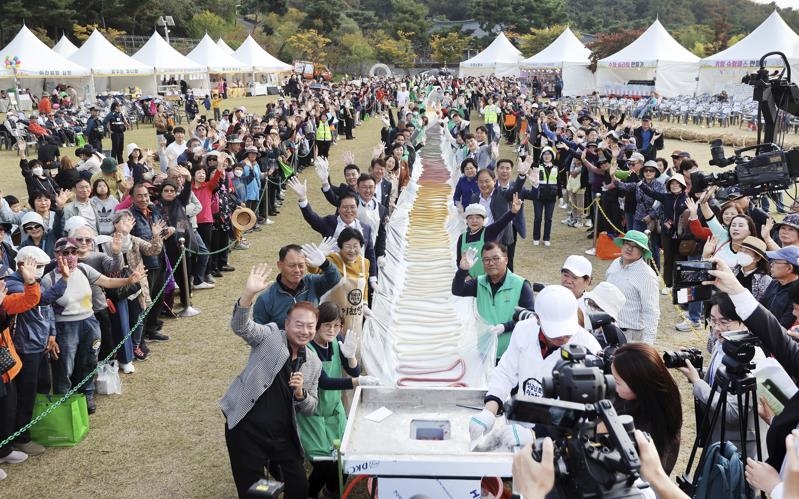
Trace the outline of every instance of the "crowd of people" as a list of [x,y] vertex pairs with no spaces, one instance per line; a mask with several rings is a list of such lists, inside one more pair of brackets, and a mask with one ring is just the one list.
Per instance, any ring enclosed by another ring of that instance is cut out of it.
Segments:
[[[287,497],[338,497],[337,469],[330,459],[334,440],[343,436],[345,390],[379,383],[358,364],[358,339],[374,293],[379,293],[387,233],[398,198],[410,182],[418,153],[431,134],[439,134],[460,174],[452,200],[463,215],[465,229],[456,243],[452,295],[475,298],[477,311],[499,341],[484,409],[469,424],[475,442],[489,432],[512,391],[539,397],[564,345],[577,344],[593,353],[617,345],[610,367],[617,386],[616,409],[651,434],[654,450],[638,442],[660,462],[648,471],[658,479],[672,471],[681,448],[682,408],[678,387],[652,344],[668,329],[699,330],[708,322],[709,374],[721,360],[722,332],[747,327],[793,375],[799,284],[799,213],[790,213],[779,223],[739,189],[695,188],[691,175],[700,168],[686,151],[673,151],[670,161],[660,155],[664,137],[646,114],[634,119],[560,107],[513,78],[375,78],[353,85],[313,88],[294,78],[286,84],[287,93],[257,115],[240,106],[213,119],[194,118],[186,127],[176,126],[163,108],[155,115],[156,151],[113,140],[113,155],[104,156],[101,143],[80,147],[73,158],[53,142],[41,146],[36,159],[28,159],[20,143],[20,171],[26,181],[28,209],[13,195],[0,200],[2,271],[7,276],[3,311],[16,315],[13,337],[5,326],[3,338],[19,364],[3,374],[0,438],[28,424],[36,392],[64,393],[90,373],[115,345],[125,340],[116,356],[124,373],[149,356],[149,343],[170,340],[161,330],[164,320],[176,316],[175,294],[186,311],[193,291],[212,289],[216,280],[235,270],[228,262],[231,251],[250,247],[245,235],[289,208],[285,198],[296,195],[299,215],[321,238],[321,242],[285,245],[279,249],[276,278],[265,264],[252,269],[233,311],[232,328],[253,349],[247,365],[220,401],[233,478],[241,498],[266,470],[285,483]],[[551,229],[557,208],[565,211],[564,225],[610,236],[620,252],[600,280],[587,257],[575,253],[560,264],[560,284],[535,283],[513,269],[516,254],[542,254],[557,243]],[[672,293],[675,261],[713,259],[716,294],[710,302],[691,301],[682,323],[663,326],[660,311],[661,294]],[[748,483],[771,493],[778,485],[786,435],[798,422],[790,402],[769,428],[766,464],[748,462]],[[367,166],[347,152],[339,165],[331,156],[332,145],[348,138],[367,115],[383,122]],[[0,463],[15,463],[45,451],[24,433],[0,450]],[[682,369],[699,403],[706,401],[712,379],[686,367]],[[502,440],[511,449],[533,441],[533,432],[506,424]],[[310,206],[305,168],[317,174],[327,206]],[[522,245],[527,235],[523,201],[533,203],[533,244]],[[173,274],[185,244],[188,283]],[[91,413],[96,409],[92,378],[81,388]],[[616,328],[593,327],[592,314],[609,314]],[[536,312],[518,323],[512,317],[518,305]],[[243,228],[234,213],[251,212],[254,224]],[[313,465],[310,477],[304,472],[305,459]],[[345,182],[334,186],[332,176],[343,176]],[[26,297],[26,308],[10,298]]]

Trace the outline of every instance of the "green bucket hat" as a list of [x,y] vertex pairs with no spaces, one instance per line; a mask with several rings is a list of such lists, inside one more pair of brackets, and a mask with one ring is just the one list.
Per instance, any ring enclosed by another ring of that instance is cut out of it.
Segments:
[[651,251],[649,248],[649,243],[648,236],[642,232],[634,230],[629,230],[624,236],[615,238],[614,243],[621,248],[626,240],[639,246],[643,251],[644,260],[652,257]]

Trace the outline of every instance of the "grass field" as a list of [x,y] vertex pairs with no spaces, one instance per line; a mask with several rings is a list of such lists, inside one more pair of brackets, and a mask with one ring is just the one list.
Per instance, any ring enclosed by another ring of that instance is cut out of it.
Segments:
[[[288,243],[317,242],[318,236],[302,221],[293,193],[289,192],[281,213],[261,232],[251,234],[252,249],[232,252],[230,263],[238,269],[217,280],[216,289],[195,291],[192,303],[203,313],[193,318],[166,321],[165,332],[172,336],[172,341],[153,345],[151,359],[136,364],[136,374],[123,376],[123,396],[98,396],[98,412],[91,417],[91,430],[86,440],[72,449],[52,449],[19,465],[3,465],[9,477],[0,484],[0,496],[5,498],[58,497],[111,497],[124,498],[189,497],[218,498],[235,496],[223,434],[224,420],[216,402],[245,364],[250,349],[229,330],[229,314],[250,267],[258,262],[276,262],[278,247]],[[558,282],[561,262],[571,253],[581,253],[592,245],[582,230],[571,229],[559,223],[567,212],[556,208],[551,248],[533,247],[529,240],[518,243],[515,269],[526,278],[540,282]],[[341,153],[352,150],[359,165],[367,166],[372,147],[379,139],[380,120],[370,120],[355,130],[356,141],[341,140],[330,153],[334,183],[343,180]],[[705,347],[705,332],[679,333],[672,326],[682,319],[668,297],[661,297],[662,318],[656,348],[672,350],[681,346]],[[1,151],[0,156],[0,185],[3,193],[25,198],[24,182],[17,169],[18,158],[11,152]],[[683,396],[684,420],[682,455],[674,473],[682,472],[694,435],[693,404],[689,385],[675,372]],[[704,165],[710,157],[707,144],[666,140],[665,157],[674,149],[688,150]],[[155,132],[148,124],[126,134],[126,142],[135,142],[142,147],[155,148]],[[318,179],[310,170],[302,175],[308,180],[311,203],[323,214],[330,208],[321,196]],[[259,112],[270,97],[232,99],[223,105],[228,108],[244,104],[250,112]],[[602,280],[609,262],[594,260],[595,282]],[[528,225],[532,223],[532,205],[527,206]],[[503,145],[502,156],[512,153]]]

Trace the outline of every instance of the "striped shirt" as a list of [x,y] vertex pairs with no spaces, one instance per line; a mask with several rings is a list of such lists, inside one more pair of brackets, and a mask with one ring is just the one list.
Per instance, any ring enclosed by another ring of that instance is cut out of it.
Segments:
[[628,265],[623,265],[621,256],[611,264],[606,272],[606,280],[619,288],[626,297],[625,305],[621,309],[616,324],[623,329],[643,330],[643,341],[652,344],[656,338],[658,322],[660,317],[658,280],[654,271],[646,263],[642,258]]

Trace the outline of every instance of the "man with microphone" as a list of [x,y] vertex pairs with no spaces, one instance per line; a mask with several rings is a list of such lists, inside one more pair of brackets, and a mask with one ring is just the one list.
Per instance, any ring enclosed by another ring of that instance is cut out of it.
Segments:
[[[273,478],[284,483],[284,497],[288,499],[307,499],[308,483],[303,465],[304,456],[297,429],[296,411],[312,416],[318,403],[318,382],[323,364],[311,350],[306,351],[306,346],[315,335],[318,312],[313,303],[297,302],[288,310],[283,329],[273,322],[263,325],[255,323],[251,318],[250,310],[257,294],[269,287],[271,269],[265,264],[259,264],[251,271],[241,296],[234,306],[231,324],[234,333],[244,339],[251,348],[248,362],[244,370],[233,382],[219,403],[226,419],[225,436],[233,476],[239,497],[246,497],[251,486],[260,479],[265,478],[265,467]],[[317,258],[322,253],[314,244],[305,244],[302,250],[310,260]]]

